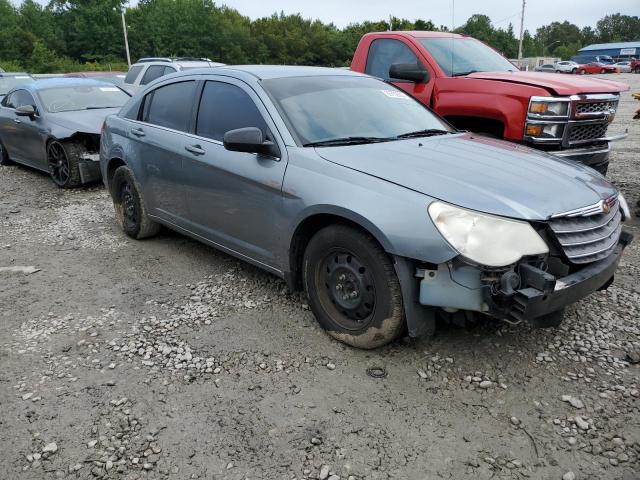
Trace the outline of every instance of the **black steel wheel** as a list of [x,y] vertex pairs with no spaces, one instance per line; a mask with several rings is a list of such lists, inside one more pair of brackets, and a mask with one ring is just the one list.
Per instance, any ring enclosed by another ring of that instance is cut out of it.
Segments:
[[373,237],[353,227],[338,224],[326,227],[315,234],[307,246],[303,261],[303,281],[309,300],[309,304],[319,323],[331,336],[345,343],[360,348],[371,349],[387,344],[399,336],[405,327],[403,302],[399,283],[392,260]]
[[132,238],[139,239],[150,237],[158,233],[160,225],[153,221],[148,217],[143,197],[140,188],[135,179],[133,172],[127,166],[121,166],[115,172],[112,180],[109,182],[116,215],[116,220],[125,233]]
[[0,165],[4,166],[9,164],[10,162],[9,158],[8,153],[2,142],[0,140]]
[[79,168],[79,158],[76,152],[75,144],[70,143],[65,146],[63,143],[53,140],[47,146],[47,158],[50,176],[56,185],[62,188],[71,188],[79,186],[81,183]]

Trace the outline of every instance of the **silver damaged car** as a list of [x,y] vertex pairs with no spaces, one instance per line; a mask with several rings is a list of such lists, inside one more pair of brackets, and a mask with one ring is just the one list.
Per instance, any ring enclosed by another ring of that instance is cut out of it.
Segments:
[[317,321],[332,337],[358,348],[376,348],[407,332],[412,336],[433,333],[439,316],[453,321],[486,315],[511,323],[527,321],[537,326],[557,326],[567,305],[611,284],[618,262],[631,237],[621,226],[630,215],[624,197],[603,177],[591,169],[528,148],[456,130],[399,89],[374,78],[343,70],[304,67],[246,66],[182,72],[157,79],[129,101],[118,114],[107,118],[101,142],[100,161],[103,178],[113,198],[118,222],[129,237],[140,239],[154,235],[163,225],[236,256],[285,279],[291,289],[305,289]]

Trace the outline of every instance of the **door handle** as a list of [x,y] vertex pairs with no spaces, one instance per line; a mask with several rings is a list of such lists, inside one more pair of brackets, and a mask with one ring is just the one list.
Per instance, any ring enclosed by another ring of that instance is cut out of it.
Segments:
[[185,150],[195,155],[202,155],[206,153],[204,149],[199,145],[188,145],[190,146],[185,146]]
[[145,136],[145,132],[140,128],[136,128],[138,129],[132,129],[130,133],[137,137],[141,137]]
[[15,118],[14,121],[16,124],[20,124],[22,123],[21,120],[20,120],[17,118]]

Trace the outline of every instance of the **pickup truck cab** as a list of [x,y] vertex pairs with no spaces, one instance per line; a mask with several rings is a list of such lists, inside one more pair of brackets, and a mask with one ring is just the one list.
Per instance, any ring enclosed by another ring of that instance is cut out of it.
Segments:
[[377,77],[392,83],[428,106],[459,129],[471,131],[523,144],[589,165],[603,174],[607,172],[610,142],[625,136],[607,136],[607,130],[616,112],[620,93],[629,89],[628,85],[606,80],[547,73],[521,71],[494,49],[471,37],[445,32],[398,32],[367,33],[360,41],[352,60],[351,69]]

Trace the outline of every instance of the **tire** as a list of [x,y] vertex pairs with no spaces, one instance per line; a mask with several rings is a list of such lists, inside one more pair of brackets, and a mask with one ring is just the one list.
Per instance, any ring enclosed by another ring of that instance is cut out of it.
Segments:
[[640,66],[636,66],[634,71],[635,71],[636,74],[640,74]]
[[401,335],[405,327],[404,310],[400,285],[391,259],[373,237],[354,228],[338,224],[326,227],[315,234],[306,248],[303,261],[303,281],[311,309],[322,328],[332,337],[351,346],[364,349],[373,349],[391,342]]
[[8,153],[2,142],[0,140],[0,166],[5,166],[10,164],[11,163],[9,159]]
[[127,166],[121,166],[116,169],[110,185],[111,195],[113,200],[116,216],[116,220],[121,229],[129,236],[138,240],[154,236],[160,231],[160,225],[149,218],[143,196],[139,185],[136,181],[132,171]]
[[586,73],[586,71],[584,69],[580,69],[582,70],[579,70],[579,74],[581,75],[585,75]]
[[81,180],[79,166],[81,153],[85,150],[83,146],[79,144],[70,142],[61,142],[54,140],[47,145],[47,159],[50,175],[54,183],[61,188],[74,188],[81,185]]
[[536,318],[531,321],[532,325],[536,328],[555,328],[559,326],[562,322],[564,318],[565,310],[564,308],[556,311]]
[[558,73],[562,73],[561,70],[557,70],[554,72]]
[[604,74],[608,72],[604,69],[601,69],[600,72],[600,74]]
[[576,74],[577,72],[577,68],[573,68],[571,71],[572,74]]

